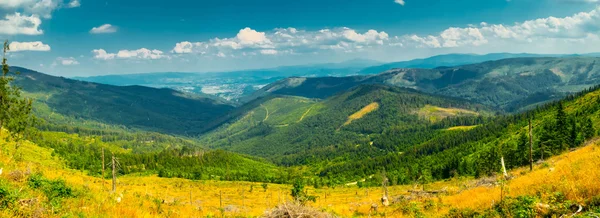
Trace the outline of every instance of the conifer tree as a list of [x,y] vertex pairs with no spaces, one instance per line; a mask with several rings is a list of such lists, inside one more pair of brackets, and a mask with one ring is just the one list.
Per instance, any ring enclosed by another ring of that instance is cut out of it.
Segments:
[[557,106],[557,108],[555,118],[555,126],[554,131],[557,138],[557,142],[559,143],[555,145],[558,146],[558,149],[563,149],[565,143],[566,144],[567,143],[569,134],[566,114],[564,110],[563,103],[559,102]]
[[[8,41],[5,41],[3,45],[2,70],[2,74],[0,78],[0,128],[4,127],[10,132],[13,139],[19,140],[27,136],[27,131],[31,129],[30,127],[34,125],[36,119],[32,114],[32,100],[27,98],[21,98],[21,89],[11,84],[15,77],[10,76],[10,69],[7,62],[6,53],[10,50]],[[19,75],[18,71],[15,75]]]

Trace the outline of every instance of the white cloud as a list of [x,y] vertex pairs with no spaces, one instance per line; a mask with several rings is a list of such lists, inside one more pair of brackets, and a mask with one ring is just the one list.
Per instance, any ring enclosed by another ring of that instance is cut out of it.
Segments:
[[403,6],[405,5],[405,1],[403,0],[395,0],[394,2]]
[[122,59],[153,60],[166,58],[170,58],[165,55],[163,51],[157,50],[156,49],[152,50],[144,48],[134,50],[120,50],[116,53],[109,53],[103,49],[97,49],[92,51],[95,59],[104,60],[109,60],[117,58]]
[[75,58],[71,57],[64,58],[62,57],[58,57],[54,63],[53,62],[52,66],[57,66],[55,65],[60,64],[66,66],[75,65],[79,65],[79,63]]
[[263,32],[258,32],[254,30],[247,27],[241,30],[240,30],[236,37],[242,45],[260,45],[269,44],[272,42],[265,36],[267,35]]
[[529,20],[508,24],[494,24],[483,21],[478,24],[461,27],[450,27],[433,34],[418,35],[414,34],[391,36],[383,30],[357,30],[345,27],[316,30],[305,30],[293,28],[278,28],[264,32],[248,28],[241,29],[236,35],[226,38],[217,38],[201,41],[183,41],[175,44],[171,52],[178,54],[195,54],[213,57],[237,57],[261,55],[287,55],[324,54],[329,52],[333,54],[366,52],[378,55],[403,54],[398,56],[410,57],[406,53],[420,56],[452,52],[460,53],[521,52],[547,53],[584,52],[594,52],[593,48],[600,47],[600,7],[588,12],[584,12],[561,18],[551,17]]
[[3,20],[0,20],[0,34],[13,35],[21,34],[26,35],[39,35],[44,33],[39,28],[42,22],[40,18],[36,15],[26,16],[19,13],[13,14],[7,14]]
[[162,51],[154,49],[155,50],[151,50],[144,48],[140,48],[142,49],[134,50],[121,50],[117,53],[117,57],[119,58],[128,59],[159,59],[167,57],[163,54],[163,52]]
[[370,43],[383,44],[383,40],[388,40],[389,36],[388,34],[382,31],[383,32],[378,32],[375,30],[370,30],[363,34],[358,33],[354,30],[350,29],[345,29],[343,32],[344,37],[349,40],[356,42],[366,43]]
[[[52,13],[57,9],[63,7],[66,3],[61,0],[0,0],[0,8],[12,10],[18,10],[22,11],[26,14],[33,15],[38,15],[44,18],[48,19],[52,17]],[[68,7],[68,3],[66,6]]]
[[110,24],[104,24],[98,27],[93,27],[89,32],[93,34],[98,34],[115,33],[117,30],[118,29],[114,26]]
[[20,42],[14,41],[9,44],[9,47],[11,52],[28,51],[50,51],[51,49],[50,45],[45,44],[40,41],[30,42]]
[[67,7],[69,8],[73,8],[80,7],[81,5],[79,0],[72,0],[68,3]]
[[110,60],[115,58],[116,54],[111,53],[107,53],[104,49],[96,49],[91,52],[94,54],[94,59],[105,60]]
[[183,41],[185,42],[176,43],[176,45],[171,52],[174,53],[183,54],[188,53],[192,53],[194,47],[198,47],[203,46],[203,43],[192,43],[188,41]]
[[284,54],[311,53],[320,50],[338,50],[346,52],[350,52],[354,50],[369,47],[382,45],[389,40],[389,35],[383,31],[369,30],[367,32],[361,33],[349,28],[326,29],[317,31],[311,31],[299,30],[295,28],[280,28],[267,32],[260,32],[247,27],[239,31],[235,37],[222,39],[216,38],[202,42],[195,42],[185,41],[177,43],[171,51],[173,53],[190,53],[205,54],[221,56],[219,53],[225,54],[225,56],[238,55],[247,56],[250,54],[260,54],[265,55]]
[[403,37],[404,41],[417,47],[448,48],[467,46],[478,46],[503,42],[523,43],[538,42],[545,40],[555,40],[572,41],[587,38],[591,35],[597,36],[600,32],[600,7],[589,12],[583,12],[570,16],[561,18],[551,17],[525,21],[511,25],[481,23],[479,27],[472,27],[462,28],[452,27],[443,31],[438,35],[419,36],[414,35]]

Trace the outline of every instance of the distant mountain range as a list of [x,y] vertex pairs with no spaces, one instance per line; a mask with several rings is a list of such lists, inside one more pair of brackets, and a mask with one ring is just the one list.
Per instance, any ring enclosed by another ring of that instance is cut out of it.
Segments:
[[287,66],[268,69],[245,70],[241,71],[201,73],[182,73],[174,72],[156,73],[136,74],[112,75],[88,77],[79,77],[73,78],[79,80],[120,86],[127,85],[140,85],[161,88],[169,88],[184,92],[188,92],[213,96],[235,101],[235,99],[248,95],[263,86],[281,79],[296,76],[314,77],[329,76],[341,76],[354,75],[363,68],[381,63],[375,61],[364,59],[356,59],[339,63],[334,63],[294,66]]
[[440,67],[433,69],[420,69],[406,68],[392,69],[377,75],[364,75],[345,77],[325,77],[313,78],[295,77],[282,80],[264,87],[244,99],[246,101],[272,94],[299,96],[311,98],[325,98],[361,84],[384,84],[417,89],[429,93],[466,99],[510,112],[551,100],[561,98],[570,93],[579,91],[596,84],[600,84],[600,58],[590,57],[567,57],[563,58],[514,58],[453,67]]
[[275,68],[224,72],[198,73],[185,73],[175,72],[97,76],[89,77],[79,77],[73,78],[79,80],[114,85],[139,85],[160,88],[169,88],[184,92],[189,92],[210,97],[221,98],[238,103],[240,99],[248,96],[268,84],[290,77],[341,77],[357,75],[367,75],[378,74],[394,68],[408,68],[431,69],[439,67],[449,67],[483,62],[487,61],[521,57],[551,57],[574,56],[597,56],[597,54],[571,55],[547,54],[527,54],[495,53],[486,55],[468,54],[454,54],[440,55],[427,58],[383,64],[379,62],[367,59],[355,59],[337,63],[331,63],[291,66],[284,66]]

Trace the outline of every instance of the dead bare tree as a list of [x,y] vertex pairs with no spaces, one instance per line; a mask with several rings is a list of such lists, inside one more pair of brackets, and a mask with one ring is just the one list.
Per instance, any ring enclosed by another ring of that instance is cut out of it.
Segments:
[[532,128],[531,117],[529,120],[529,153],[530,171],[534,170],[533,169],[533,159],[532,155],[533,151],[533,141]]
[[383,195],[381,199],[382,203],[382,205],[387,206],[391,205],[390,204],[388,196],[388,191],[387,186],[389,181],[386,175],[385,171],[384,169],[382,176],[382,187]]
[[104,148],[102,148],[102,187],[104,191],[105,188],[105,157]]
[[115,193],[116,193],[116,182],[117,170],[121,169],[120,166],[118,159],[118,158],[115,157],[113,153],[112,156],[112,167],[111,165],[112,169],[112,192]]

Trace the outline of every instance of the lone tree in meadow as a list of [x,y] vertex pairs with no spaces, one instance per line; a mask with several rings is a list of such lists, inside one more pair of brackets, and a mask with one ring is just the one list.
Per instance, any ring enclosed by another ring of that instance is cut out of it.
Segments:
[[294,182],[293,187],[291,191],[291,196],[292,196],[294,200],[303,205],[307,202],[309,201],[316,202],[316,196],[312,196],[307,194],[306,190],[304,188],[304,182],[299,179]]

